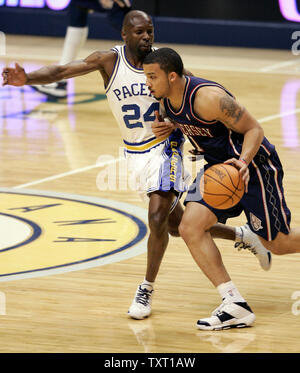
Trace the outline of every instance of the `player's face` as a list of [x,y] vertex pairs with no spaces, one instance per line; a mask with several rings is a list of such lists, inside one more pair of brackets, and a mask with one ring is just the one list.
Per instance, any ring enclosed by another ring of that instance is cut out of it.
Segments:
[[132,23],[130,27],[126,31],[123,36],[126,44],[133,54],[139,56],[137,57],[143,58],[151,52],[154,38],[154,34],[153,25],[150,19],[142,17],[136,17],[132,19]]
[[155,64],[145,64],[143,65],[145,76],[146,74],[147,81],[146,79],[146,84],[148,87],[153,96],[158,100],[168,96],[169,91],[170,87],[170,83],[168,77],[168,76],[165,71],[163,71],[157,63],[153,63]]

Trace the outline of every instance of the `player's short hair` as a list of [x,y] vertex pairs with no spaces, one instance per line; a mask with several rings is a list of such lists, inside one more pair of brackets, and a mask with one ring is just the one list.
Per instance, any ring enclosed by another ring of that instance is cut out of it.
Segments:
[[170,48],[159,48],[148,54],[143,62],[145,64],[153,64],[155,63],[159,64],[160,68],[167,73],[167,74],[171,72],[175,72],[181,77],[183,74],[183,63],[181,58],[178,53],[174,50]]
[[122,27],[122,31],[125,32],[131,27],[134,25],[134,19],[141,18],[143,19],[152,21],[151,17],[146,13],[142,11],[136,10],[131,10],[126,14],[124,18]]

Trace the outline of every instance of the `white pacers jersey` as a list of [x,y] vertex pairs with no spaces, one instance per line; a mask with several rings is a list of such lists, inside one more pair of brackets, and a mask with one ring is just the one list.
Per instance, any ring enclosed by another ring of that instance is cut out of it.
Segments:
[[166,140],[167,139],[156,139],[151,129],[151,125],[155,119],[155,110],[160,111],[160,106],[159,101],[154,98],[149,91],[146,85],[146,77],[142,69],[132,66],[125,56],[125,46],[115,46],[112,50],[118,54],[114,69],[108,85],[106,89],[107,98],[112,112],[120,128],[124,143],[127,151],[137,153],[144,152]]
[[[174,130],[171,135],[164,138],[157,139],[153,134],[151,126],[155,118],[155,111],[160,111],[160,104],[150,93],[146,84],[146,77],[142,69],[134,68],[126,58],[125,51],[126,46],[117,46],[111,49],[117,53],[117,59],[108,85],[106,91],[107,98],[111,109],[120,128],[125,147],[125,154],[129,176],[130,184],[134,190],[148,194],[157,190],[164,191],[168,191],[173,190],[179,193],[186,191],[187,189],[188,174],[184,170],[182,159],[182,151],[184,140],[183,135],[179,129]],[[174,206],[176,205],[178,198],[174,202]]]

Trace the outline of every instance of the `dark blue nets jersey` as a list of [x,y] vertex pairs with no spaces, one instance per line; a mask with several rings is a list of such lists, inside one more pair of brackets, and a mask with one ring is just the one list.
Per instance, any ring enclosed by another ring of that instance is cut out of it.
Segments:
[[[207,162],[211,164],[221,163],[233,157],[239,158],[242,149],[243,135],[228,129],[224,124],[219,121],[207,121],[197,116],[194,112],[193,108],[196,92],[203,87],[208,86],[213,86],[221,88],[228,94],[233,97],[235,97],[222,86],[215,82],[196,77],[185,76],[186,83],[182,105],[178,111],[174,110],[168,98],[164,99],[164,105],[167,117],[178,124],[183,133],[187,136],[194,147],[199,150],[199,148],[204,150],[204,157]],[[266,160],[275,149],[274,145],[270,144],[268,140],[264,138],[259,150],[254,159],[255,164],[264,163]]]

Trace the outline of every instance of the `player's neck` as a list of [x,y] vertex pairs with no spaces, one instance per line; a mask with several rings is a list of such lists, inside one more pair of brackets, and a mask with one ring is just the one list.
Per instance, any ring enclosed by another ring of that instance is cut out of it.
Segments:
[[183,77],[177,79],[171,87],[170,93],[168,97],[171,104],[173,108],[177,111],[181,108],[183,99],[184,99],[184,93],[186,84],[186,80],[185,76],[181,76]]
[[130,64],[136,68],[143,68],[143,59],[145,58],[142,58],[135,53],[132,53],[128,47],[126,45],[125,51],[126,59],[128,60]]

